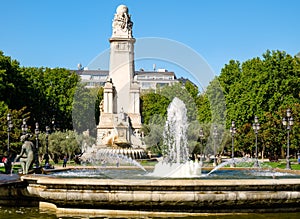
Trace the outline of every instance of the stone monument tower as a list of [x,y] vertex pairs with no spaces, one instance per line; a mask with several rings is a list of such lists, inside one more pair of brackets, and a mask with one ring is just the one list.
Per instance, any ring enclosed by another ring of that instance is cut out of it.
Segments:
[[140,146],[139,133],[141,126],[140,103],[140,88],[138,83],[133,80],[135,70],[134,63],[134,46],[135,40],[132,35],[132,29],[133,23],[128,12],[128,8],[124,5],[119,5],[114,16],[112,27],[112,37],[109,39],[110,43],[110,58],[109,77],[104,87],[104,94],[103,101],[100,106],[101,110],[100,121],[97,127],[97,145],[121,145]]

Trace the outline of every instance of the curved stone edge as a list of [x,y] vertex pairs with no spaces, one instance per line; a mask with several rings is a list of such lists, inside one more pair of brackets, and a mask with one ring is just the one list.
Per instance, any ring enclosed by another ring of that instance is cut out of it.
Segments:
[[181,213],[178,209],[188,214],[192,213],[215,212],[250,212],[257,211],[264,212],[285,211],[287,208],[290,211],[300,211],[300,179],[279,179],[257,180],[149,180],[135,180],[95,179],[91,180],[71,179],[60,179],[43,176],[24,176],[21,180],[28,181],[27,191],[34,197],[38,197],[41,202],[46,202],[51,203],[63,209],[68,208],[76,212],[78,208],[83,212],[87,209],[105,209],[126,211],[125,210],[143,211],[148,212],[166,212]]
[[208,186],[223,186],[221,187],[230,186],[228,187],[237,186],[273,186],[277,185],[280,186],[291,185],[295,185],[300,186],[300,178],[294,179],[293,178],[289,179],[246,179],[232,180],[228,179],[220,180],[187,179],[154,179],[150,180],[120,179],[94,179],[72,178],[53,178],[46,175],[42,175],[38,176],[34,175],[25,175],[21,177],[21,181],[33,182],[31,183],[43,185],[45,184],[50,185],[60,184],[67,185],[93,185],[97,186],[106,185],[124,185],[131,186],[137,185],[144,186],[142,185],[149,186],[201,186],[199,187]]
[[[117,217],[179,217],[198,216],[211,215],[211,213],[200,213],[178,212],[165,212],[161,211],[159,212],[149,211],[127,210],[123,210],[95,209],[83,209],[65,208],[57,207],[55,204],[46,202],[40,202],[39,207],[40,211],[43,212],[54,214],[59,218],[60,217],[74,217],[78,216],[82,217],[84,216],[93,217],[97,216],[98,217],[110,216]],[[232,215],[232,213],[222,213],[222,215]],[[237,213],[237,215],[241,215],[243,213]]]
[[[199,213],[185,212],[174,212],[158,211],[160,212],[152,211],[126,210],[120,210],[112,209],[114,210],[106,209],[81,209],[67,208],[57,207],[55,204],[46,202],[40,202],[39,205],[40,212],[45,213],[56,215],[58,218],[65,217],[88,217],[86,218],[93,217],[131,217],[129,218],[136,217],[140,218],[149,217],[183,217],[210,216],[215,215],[220,216],[247,215],[249,214],[249,210],[238,212],[203,212]],[[254,213],[263,213],[265,212],[255,208]],[[291,209],[283,209],[287,212]],[[274,212],[278,211],[274,210]]]
[[34,207],[38,206],[39,200],[38,198],[31,196],[27,189],[27,184],[28,183],[17,180],[15,182],[11,182],[3,184],[0,184],[0,206],[17,206],[30,207]]

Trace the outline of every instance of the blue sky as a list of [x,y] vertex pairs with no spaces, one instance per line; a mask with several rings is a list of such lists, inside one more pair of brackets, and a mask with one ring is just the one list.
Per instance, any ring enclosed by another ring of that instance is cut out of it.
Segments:
[[[300,52],[300,24],[299,19],[300,1],[294,0],[179,0],[122,0],[25,0],[12,0],[8,1],[2,0],[0,18],[0,48],[5,54],[19,61],[22,66],[42,67],[63,67],[74,70],[79,62],[86,66],[100,53],[109,48],[109,39],[111,35],[111,23],[117,6],[121,4],[127,5],[134,23],[133,34],[135,38],[152,37],[159,37],[180,42],[193,50],[203,57],[216,75],[220,73],[222,67],[232,59],[241,61],[260,56],[267,50],[283,50],[292,55]],[[150,71],[152,66],[149,62],[144,64],[147,66],[138,66]],[[159,68],[172,68],[161,63]]]

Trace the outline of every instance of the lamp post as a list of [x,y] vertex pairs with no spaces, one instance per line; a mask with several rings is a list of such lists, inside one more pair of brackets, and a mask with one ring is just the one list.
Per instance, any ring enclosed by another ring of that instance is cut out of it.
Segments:
[[57,128],[55,123],[55,119],[54,115],[51,122],[52,124],[52,130],[55,132]]
[[23,123],[21,127],[22,133],[22,135],[26,135],[28,130],[28,125],[27,127],[26,119],[23,119]]
[[232,160],[231,167],[234,167],[235,166],[234,159],[234,136],[236,133],[235,123],[233,120],[230,128],[230,131],[232,139]]
[[285,127],[286,127],[287,131],[287,144],[286,161],[286,169],[291,169],[291,167],[289,157],[289,131],[291,130],[293,123],[293,119],[291,115],[291,110],[289,109],[287,109],[286,113],[286,118],[283,118],[282,122]]
[[46,148],[45,161],[45,165],[48,164],[49,164],[49,159],[48,148],[49,144],[48,139],[50,133],[50,129],[49,126],[46,126]]
[[201,167],[203,163],[202,159],[203,153],[203,145],[204,133],[202,128],[200,128],[199,134],[201,146],[200,151],[200,165]]
[[256,145],[255,154],[255,160],[256,158],[254,165],[254,167],[259,167],[258,158],[258,150],[257,143],[258,131],[260,128],[260,124],[258,122],[258,118],[259,117],[255,116],[253,126],[252,124],[253,128],[253,129],[255,133],[255,147]]
[[35,162],[36,168],[39,168],[39,160],[38,156],[39,150],[38,140],[39,132],[39,125],[36,121],[35,125],[35,129],[36,141],[36,149],[35,147],[36,151],[35,158]]
[[214,161],[213,166],[216,166],[217,165],[216,158],[216,142],[218,134],[217,130],[217,126],[214,126],[213,134],[214,140]]
[[8,126],[7,130],[8,136],[7,151],[7,157],[9,157],[10,149],[10,133],[13,126],[11,114],[7,114],[7,118]]

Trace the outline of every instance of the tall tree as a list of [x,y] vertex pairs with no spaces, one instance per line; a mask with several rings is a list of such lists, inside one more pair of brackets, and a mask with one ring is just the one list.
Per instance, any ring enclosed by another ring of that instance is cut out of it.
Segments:
[[280,120],[280,116],[282,109],[293,108],[294,104],[299,104],[300,100],[299,94],[300,70],[299,59],[291,56],[282,51],[268,51],[260,58],[254,58],[243,62],[240,69],[238,62],[232,61],[222,69],[219,79],[225,93],[227,109],[228,114],[226,123],[228,128],[232,120],[236,121],[236,125],[241,130],[238,130],[240,134],[237,145],[244,151],[248,151],[254,147],[254,143],[248,142],[248,139],[254,139],[253,130],[250,128],[256,114],[259,118],[259,121],[262,125],[259,135],[259,149],[262,153],[266,150],[273,151],[276,155],[284,141],[278,131]]
[[143,121],[146,124],[148,124],[151,118],[155,115],[161,115],[162,117],[166,117],[167,107],[171,101],[166,97],[162,95],[152,92],[148,92],[150,93],[143,94],[141,97],[141,109]]
[[16,91],[18,87],[17,81],[18,81],[20,76],[19,71],[19,64],[16,60],[12,60],[11,57],[5,56],[1,50],[0,52],[0,100],[5,102],[11,109],[15,109],[17,108],[13,105],[17,103],[16,95]]
[[99,122],[99,118],[100,114],[99,107],[101,101],[103,97],[103,88],[93,88],[91,89],[87,88],[82,84],[77,86],[77,90],[76,90],[72,107],[73,107],[72,115],[73,127],[78,133],[82,133],[87,130],[88,130],[91,135],[95,137],[96,135],[96,126]]
[[32,113],[32,123],[39,122],[43,128],[44,127],[51,124],[52,119],[55,118],[56,126],[62,129],[72,129],[72,109],[73,99],[79,80],[79,76],[75,73],[63,68],[56,68],[52,69],[48,68],[21,68],[22,77],[26,79],[27,86],[23,93],[24,99],[28,108]]

